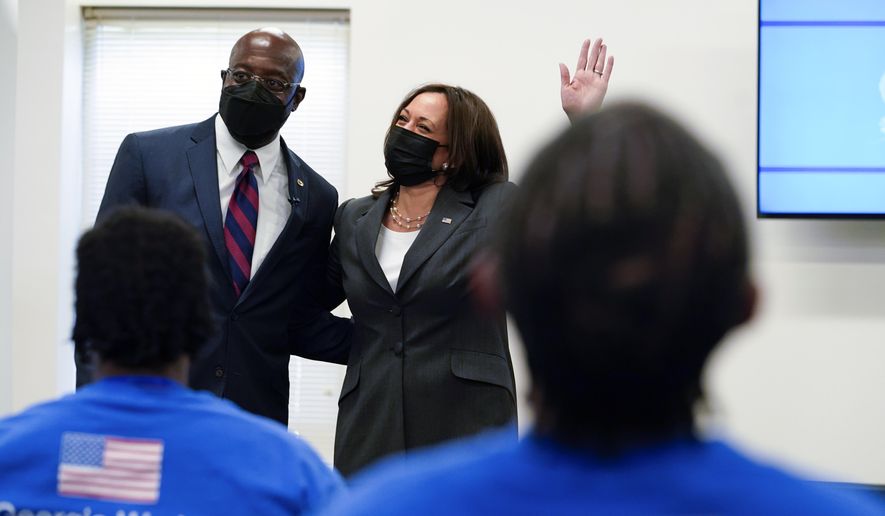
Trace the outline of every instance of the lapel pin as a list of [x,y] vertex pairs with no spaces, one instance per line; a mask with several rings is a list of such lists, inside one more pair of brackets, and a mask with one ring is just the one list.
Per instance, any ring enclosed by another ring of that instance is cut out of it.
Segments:
[[449,224],[453,223],[452,222],[452,219],[447,217],[443,217],[445,218],[442,218],[442,223]]
[[299,187],[303,187],[304,185],[304,183],[299,177],[296,181],[296,182]]

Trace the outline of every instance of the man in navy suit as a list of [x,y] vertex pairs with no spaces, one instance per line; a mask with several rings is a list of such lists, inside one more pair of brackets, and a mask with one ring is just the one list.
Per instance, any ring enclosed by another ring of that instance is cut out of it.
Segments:
[[[233,401],[248,411],[286,423],[288,412],[288,362],[290,354],[337,363],[347,363],[351,321],[332,316],[317,303],[320,278],[324,278],[333,217],[337,206],[337,191],[288,148],[278,132],[307,93],[300,83],[305,70],[301,49],[291,37],[277,29],[259,29],[242,36],[231,50],[229,67],[221,72],[223,81],[218,115],[203,122],[127,135],[118,150],[98,215],[100,221],[120,205],[135,204],[172,211],[201,231],[210,255],[208,271],[212,281],[212,311],[218,330],[194,360],[189,384]],[[88,342],[77,348],[78,387],[92,380]],[[147,277],[145,281],[164,281],[164,277]]]

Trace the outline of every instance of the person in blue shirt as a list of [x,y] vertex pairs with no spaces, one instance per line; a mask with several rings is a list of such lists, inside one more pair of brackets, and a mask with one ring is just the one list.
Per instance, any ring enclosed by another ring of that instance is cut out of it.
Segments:
[[750,459],[723,442],[704,438],[696,428],[693,409],[703,400],[702,375],[707,358],[727,332],[751,318],[757,294],[749,274],[747,237],[739,202],[718,159],[675,121],[643,104],[621,104],[582,119],[538,153],[524,178],[511,210],[502,220],[495,241],[475,270],[473,283],[483,306],[506,306],[521,332],[533,383],[530,397],[537,419],[531,435],[516,444],[494,434],[412,455],[401,464],[384,463],[353,479],[354,490],[326,513],[330,514],[509,514],[884,514],[883,507],[875,502],[827,489]]
[[76,316],[73,340],[93,352],[97,380],[74,394],[36,406],[0,421],[0,515],[30,514],[107,515],[296,514],[318,510],[344,488],[340,476],[329,468],[308,445],[288,432],[280,423],[244,412],[230,402],[186,388],[189,365],[214,330],[209,304],[204,245],[194,230],[171,214],[133,207],[120,209],[82,237],[77,247]]

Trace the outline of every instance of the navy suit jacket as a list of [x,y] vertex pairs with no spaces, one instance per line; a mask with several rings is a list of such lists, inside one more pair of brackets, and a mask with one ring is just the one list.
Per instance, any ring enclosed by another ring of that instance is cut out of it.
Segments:
[[[223,234],[223,219],[220,209],[214,122],[214,116],[204,122],[127,135],[121,145],[111,171],[98,215],[99,221],[120,205],[135,204],[173,212],[198,229],[204,238],[207,248],[212,311],[217,324],[216,334],[193,359],[189,381],[193,388],[207,390],[235,402],[246,410],[286,423],[288,416],[288,363],[290,354],[337,363],[347,363],[352,325],[349,320],[331,316],[318,301],[326,269],[333,217],[337,206],[337,191],[280,141],[288,172],[289,194],[292,212],[282,232],[240,297],[235,297]],[[78,359],[78,387],[91,379],[91,372],[85,360]]]

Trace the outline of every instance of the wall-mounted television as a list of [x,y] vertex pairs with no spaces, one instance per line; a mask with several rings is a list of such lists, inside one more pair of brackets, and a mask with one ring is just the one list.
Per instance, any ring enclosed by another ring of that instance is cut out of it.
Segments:
[[885,217],[885,0],[760,0],[758,38],[758,95],[757,214],[762,217]]

